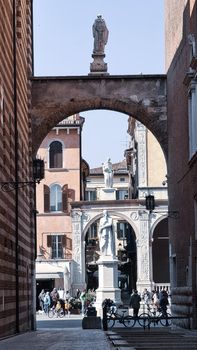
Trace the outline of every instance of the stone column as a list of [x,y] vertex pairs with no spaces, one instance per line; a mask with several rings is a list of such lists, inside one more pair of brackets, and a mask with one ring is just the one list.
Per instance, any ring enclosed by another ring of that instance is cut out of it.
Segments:
[[73,282],[72,287],[72,291],[74,294],[77,288],[81,290],[85,288],[86,287],[85,276],[85,270],[83,267],[83,257],[85,253],[84,252],[84,247],[81,237],[82,239],[82,212],[80,211],[76,211],[78,212],[73,212],[72,217],[72,221],[73,243],[73,254],[72,275],[72,280]]
[[150,215],[149,213],[145,211],[141,211],[139,214],[140,226],[139,238],[137,242],[137,288],[139,292],[142,292],[146,287],[149,291],[153,289],[152,272],[152,261],[150,245]]

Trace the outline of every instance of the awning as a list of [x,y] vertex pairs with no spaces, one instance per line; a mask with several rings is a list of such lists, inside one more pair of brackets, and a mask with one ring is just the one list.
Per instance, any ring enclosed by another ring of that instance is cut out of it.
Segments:
[[55,265],[51,263],[45,262],[41,261],[43,262],[36,262],[36,279],[53,279],[62,278],[64,277],[64,273],[63,268],[62,266]]
[[52,273],[54,274],[36,274],[36,279],[52,279],[63,278],[63,274],[62,273],[60,274],[56,273],[58,274]]

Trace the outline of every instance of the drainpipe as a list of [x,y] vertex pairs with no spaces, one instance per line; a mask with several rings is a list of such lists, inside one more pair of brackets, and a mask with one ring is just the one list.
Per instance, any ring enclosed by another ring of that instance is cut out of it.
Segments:
[[[16,5],[15,0],[13,0],[13,24],[12,22],[13,28],[13,79],[14,101],[14,122],[15,138],[14,136],[15,148],[14,150],[15,154],[15,182],[17,185],[18,181],[18,129],[17,102],[17,78],[16,55]],[[18,204],[19,200],[18,195],[18,186],[16,186],[15,191],[15,275],[16,279],[15,284],[16,309],[15,311],[16,313],[16,333],[20,333],[19,326],[19,276],[18,265],[19,251],[19,247],[18,243],[19,243],[18,220]]]

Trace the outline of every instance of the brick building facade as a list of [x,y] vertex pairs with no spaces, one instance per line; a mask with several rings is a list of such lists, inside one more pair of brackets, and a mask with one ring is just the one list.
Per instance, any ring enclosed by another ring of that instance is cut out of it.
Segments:
[[34,227],[33,204],[31,200],[32,186],[13,186],[13,188],[2,187],[2,182],[11,181],[16,182],[27,181],[31,179],[31,125],[28,111],[30,100],[30,84],[27,76],[32,75],[31,34],[31,1],[0,0],[0,7],[0,123],[0,180],[1,184],[0,195],[0,306],[0,336],[6,336],[33,328],[34,322],[33,284],[34,244]]
[[[32,179],[31,169],[32,163],[31,124],[29,112],[31,89],[28,77],[32,75],[32,50],[31,33],[32,1],[0,0],[0,46],[1,50],[0,63],[0,171],[1,192],[0,199],[0,255],[1,262],[0,285],[0,337],[6,336],[34,328],[35,322],[34,265],[35,253],[33,187],[29,186],[12,186],[15,188],[2,187],[2,183],[9,181],[18,184]],[[196,0],[165,0],[166,14],[166,59],[168,102],[168,148],[169,152],[168,167],[169,211],[178,211],[179,218],[169,218],[170,249],[172,293],[172,311],[178,315],[188,315],[191,309],[193,316],[193,327],[197,327],[197,280],[197,193],[196,128],[196,90],[196,38],[197,34],[196,19]],[[98,91],[97,105],[92,98],[92,104],[87,101],[80,105],[76,99],[76,108],[85,107],[91,108],[104,107],[115,108],[111,101],[111,86],[110,84],[109,95],[109,103]],[[135,110],[132,103],[124,111],[132,116]],[[67,109],[67,115],[75,113],[75,109],[70,110],[69,103]],[[122,111],[122,103],[116,103],[116,109]],[[125,79],[125,93],[128,90]],[[93,82],[97,86],[97,79]],[[145,117],[141,113],[141,120]],[[59,122],[59,116],[55,123]],[[139,103],[139,114],[141,108]]]
[[[55,287],[58,289],[70,289],[72,280],[72,241],[71,202],[80,200],[82,195],[81,190],[81,182],[83,175],[81,171],[83,167],[82,163],[84,163],[81,157],[81,135],[84,119],[77,114],[69,117],[65,119],[50,131],[40,146],[37,156],[45,160],[45,177],[37,187],[37,191],[36,195],[37,199],[37,246],[36,275],[37,297],[42,289],[50,291]],[[69,281],[67,281],[67,274],[69,274]]]
[[[197,5],[195,0],[165,0],[165,7],[166,56],[168,116],[168,149],[169,153],[168,164],[169,211],[176,210],[178,213],[178,219],[169,218],[170,247],[171,283],[173,288],[172,293],[172,310],[175,315],[180,316],[193,314],[193,327],[197,327],[197,214],[197,183],[196,179],[197,171],[197,84],[196,80],[197,54],[196,48],[197,32]],[[181,324],[187,326],[187,320],[183,320]]]

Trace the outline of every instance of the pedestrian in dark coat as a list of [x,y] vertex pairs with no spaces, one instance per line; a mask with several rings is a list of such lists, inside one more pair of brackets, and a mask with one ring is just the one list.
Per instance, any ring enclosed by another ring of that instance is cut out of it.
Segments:
[[167,316],[167,312],[168,298],[168,294],[165,290],[161,290],[159,294],[159,304],[163,315],[166,316]]
[[138,314],[140,307],[140,303],[141,299],[140,295],[139,295],[137,290],[135,290],[133,294],[131,296],[130,301],[130,305],[129,303],[130,307],[134,308],[133,309],[133,316],[136,317],[138,316]]

